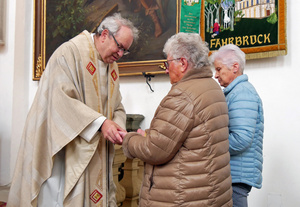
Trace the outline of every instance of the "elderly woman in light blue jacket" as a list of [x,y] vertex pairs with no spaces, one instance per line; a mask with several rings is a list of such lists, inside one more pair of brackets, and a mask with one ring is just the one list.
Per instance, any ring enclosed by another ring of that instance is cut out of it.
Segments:
[[224,92],[228,106],[229,112],[229,128],[230,160],[232,181],[233,197],[233,207],[248,207],[247,198],[252,187],[260,189],[262,186],[262,173],[263,155],[262,157],[264,124],[263,107],[262,102],[257,92],[251,83],[248,82],[248,76],[243,73],[245,65],[245,54],[240,48],[233,44],[229,44],[221,47],[218,51],[213,53],[211,57],[211,61],[215,68],[215,77],[224,88]]

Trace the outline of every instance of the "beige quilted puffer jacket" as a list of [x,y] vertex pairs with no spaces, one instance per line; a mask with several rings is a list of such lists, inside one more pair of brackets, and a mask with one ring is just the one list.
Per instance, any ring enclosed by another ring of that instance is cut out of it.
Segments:
[[228,135],[228,111],[223,92],[215,80],[212,79],[212,73],[209,67],[205,67],[200,70],[190,70],[180,81],[173,85],[170,91],[160,104],[156,111],[149,130],[147,130],[147,135],[144,137],[135,132],[128,133],[123,140],[123,150],[126,156],[130,158],[139,158],[145,162],[145,168],[143,181],[140,194],[139,207],[146,207],[220,207],[224,206],[228,207],[232,206],[232,192],[229,160],[230,162]]

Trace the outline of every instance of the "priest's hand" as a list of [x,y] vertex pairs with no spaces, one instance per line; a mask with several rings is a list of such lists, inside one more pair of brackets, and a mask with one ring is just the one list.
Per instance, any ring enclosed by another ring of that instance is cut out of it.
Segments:
[[117,144],[121,145],[123,141],[123,139],[120,135],[119,132],[127,132],[119,126],[119,125],[112,121],[108,119],[106,119],[102,125],[101,127],[101,131],[103,134],[104,138],[115,144]]

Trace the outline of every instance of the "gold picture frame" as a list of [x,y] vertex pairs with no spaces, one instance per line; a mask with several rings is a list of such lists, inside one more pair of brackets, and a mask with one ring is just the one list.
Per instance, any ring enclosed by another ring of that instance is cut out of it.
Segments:
[[5,40],[6,26],[6,0],[0,0],[0,45],[4,45],[5,44]]
[[[120,76],[128,76],[148,74],[163,74],[164,72],[161,67],[165,58],[162,53],[162,49],[165,42],[169,37],[178,32],[179,28],[180,0],[162,0],[163,6],[169,11],[160,11],[161,7],[157,6],[154,7],[157,16],[162,19],[162,14],[171,14],[167,17],[168,19],[167,26],[160,23],[163,31],[159,37],[154,37],[154,31],[149,29],[148,31],[140,31],[140,35],[139,42],[141,38],[141,34],[145,35],[143,45],[146,39],[147,41],[147,46],[150,47],[155,43],[159,49],[153,50],[153,54],[151,54],[151,49],[146,49],[147,57],[141,57],[137,60],[134,59],[138,53],[130,52],[134,55],[124,62],[125,55],[118,63],[120,74]],[[33,80],[39,80],[46,66],[47,60],[52,53],[62,42],[56,43],[56,45],[51,42],[53,39],[49,40],[49,36],[54,33],[55,28],[49,29],[48,24],[52,26],[49,22],[52,17],[47,12],[51,10],[51,14],[59,9],[54,4],[61,4],[62,0],[34,0],[34,26],[33,71]],[[86,7],[87,13],[96,9],[99,14],[97,18],[91,16],[84,18],[90,20],[93,24],[89,23],[90,32],[94,32],[102,20],[106,17],[116,12],[120,12],[125,18],[129,17],[134,18],[138,15],[141,15],[134,20],[139,21],[139,25],[149,25],[155,22],[151,22],[150,10],[146,11],[146,8],[139,5],[133,8],[132,5],[135,1],[138,4],[139,0],[112,0],[108,1],[100,0],[84,0],[86,6],[88,2],[94,6]],[[77,32],[78,34],[85,29],[81,27]],[[123,9],[127,5],[131,5],[129,9]],[[49,47],[53,47],[51,52],[47,51]],[[139,48],[139,45],[135,45],[134,49]],[[69,40],[71,38],[65,38],[63,41]],[[130,9],[134,10],[130,14]],[[137,12],[138,8],[142,11]],[[104,11],[100,11],[102,7]],[[144,52],[140,52],[140,54],[144,54]],[[98,7],[102,4],[101,8]],[[58,18],[56,14],[55,18]],[[132,47],[129,49],[132,51]]]

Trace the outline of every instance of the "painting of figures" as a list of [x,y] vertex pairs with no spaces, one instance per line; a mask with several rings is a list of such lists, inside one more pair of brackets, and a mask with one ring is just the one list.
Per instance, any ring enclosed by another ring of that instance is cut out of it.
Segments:
[[62,43],[77,35],[79,33],[84,30],[94,32],[103,18],[110,15],[115,12],[119,12],[124,17],[130,19],[139,30],[140,32],[138,43],[134,45],[130,48],[131,53],[120,60],[121,62],[159,60],[163,58],[162,53],[162,49],[165,42],[170,36],[176,33],[176,13],[177,5],[176,0],[46,0],[47,5],[46,18],[46,61],[50,57],[54,50]]

